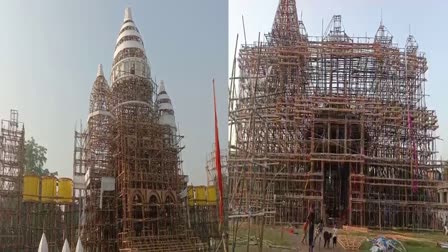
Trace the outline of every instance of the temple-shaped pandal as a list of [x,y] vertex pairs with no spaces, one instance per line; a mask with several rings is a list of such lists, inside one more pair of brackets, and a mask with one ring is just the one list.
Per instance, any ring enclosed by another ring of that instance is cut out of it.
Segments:
[[[165,88],[165,84],[161,81],[159,89],[151,77],[151,70],[145,50],[142,37],[133,19],[130,8],[126,8],[124,20],[117,39],[114,53],[109,87],[100,64],[92,89],[87,127],[76,134],[74,175],[75,175],[75,196],[80,202],[82,210],[79,231],[83,247],[88,251],[196,251],[202,247],[202,243],[187,230],[186,209],[186,200],[179,196],[186,188],[188,179],[183,173],[180,166],[181,136],[178,135],[172,103]],[[81,181],[77,188],[76,181]]]
[[295,0],[280,0],[272,29],[266,36],[266,42],[259,41],[252,45],[243,46],[239,51],[237,75],[232,76],[229,118],[231,145],[229,152],[228,167],[230,179],[229,208],[236,212],[265,212],[265,222],[279,224],[303,224],[311,207],[325,222],[334,221],[340,224],[370,227],[413,229],[440,229],[443,224],[441,213],[447,206],[446,199],[440,203],[437,189],[443,182],[443,162],[437,159],[435,143],[438,138],[435,132],[438,127],[435,111],[428,109],[425,102],[426,73],[428,69],[426,57],[420,52],[413,36],[409,35],[404,48],[398,47],[382,21],[374,37],[349,37],[345,31],[341,16],[334,15],[322,37],[309,36],[302,21],[298,19]]

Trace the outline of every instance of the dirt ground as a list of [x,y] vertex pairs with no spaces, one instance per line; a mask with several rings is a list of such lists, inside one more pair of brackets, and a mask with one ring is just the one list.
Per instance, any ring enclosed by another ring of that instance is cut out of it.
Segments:
[[[347,231],[339,229],[338,232],[338,238],[345,235],[358,238],[365,241],[359,251],[368,251],[371,246],[367,239],[383,236],[396,239],[403,243],[408,251],[417,251],[421,252],[432,251],[444,251],[441,249],[437,248],[437,242],[448,241],[448,236],[444,236],[441,232],[401,232],[391,231],[369,230],[365,232]],[[283,229],[279,227],[266,227],[264,233],[264,245],[263,252],[305,251],[309,251],[309,247],[301,243],[301,240],[303,236],[303,230],[294,229],[293,233],[287,228]],[[315,247],[313,251],[318,252],[323,251],[340,252],[347,251],[339,244],[334,248],[323,248],[324,241],[322,237],[321,242],[316,241]],[[244,226],[239,229],[238,233],[239,239],[243,242],[247,240],[247,227]],[[247,242],[243,244],[241,243],[236,246],[236,252],[247,252]],[[250,252],[258,251],[256,244],[255,238],[254,238],[249,249]],[[258,231],[258,227],[252,226],[250,234],[254,237]],[[276,248],[276,246],[281,246],[281,248]],[[232,252],[231,245],[230,247],[229,247]]]
[[[303,235],[303,230],[294,229],[293,233],[290,232],[290,229],[284,228],[282,233],[282,228],[278,227],[266,227],[264,233],[264,243],[265,245],[263,249],[264,252],[275,252],[298,251],[309,251],[309,246],[301,243]],[[315,247],[313,251],[323,251],[339,252],[346,251],[338,244],[334,249],[330,244],[330,248],[323,248],[324,242],[323,238],[322,238],[319,246],[319,241],[316,241]],[[244,226],[239,229],[238,234],[242,240],[244,235],[247,240],[247,228],[248,227]],[[235,252],[247,252],[247,243],[237,245]],[[249,251],[252,252],[259,251],[255,244],[250,246]],[[251,235],[256,233],[258,227],[251,226]],[[280,246],[283,248],[278,248],[275,246]]]

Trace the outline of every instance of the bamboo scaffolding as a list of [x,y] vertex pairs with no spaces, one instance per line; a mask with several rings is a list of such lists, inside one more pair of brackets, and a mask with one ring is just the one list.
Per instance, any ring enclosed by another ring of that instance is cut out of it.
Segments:
[[[233,71],[229,101],[229,124],[231,138],[228,161],[230,200],[230,207],[245,212],[261,212],[273,210],[278,214],[265,218],[268,224],[299,224],[304,222],[310,207],[316,211],[316,215],[326,221],[330,216],[342,224],[383,228],[440,229],[442,222],[438,216],[438,211],[447,207],[439,202],[437,189],[443,182],[443,162],[437,159],[435,143],[439,138],[434,131],[439,127],[435,111],[428,109],[425,102],[425,74],[428,68],[425,55],[419,51],[415,39],[410,35],[404,48],[395,45],[386,27],[381,23],[375,37],[349,37],[343,29],[341,16],[334,16],[322,37],[308,36],[303,22],[298,20],[294,1],[281,0],[274,21],[272,31],[266,35],[266,42],[242,45],[236,60],[240,71]],[[263,181],[272,181],[272,188],[264,195]],[[266,167],[252,165],[253,161],[275,163]],[[378,209],[378,194],[382,203]]]

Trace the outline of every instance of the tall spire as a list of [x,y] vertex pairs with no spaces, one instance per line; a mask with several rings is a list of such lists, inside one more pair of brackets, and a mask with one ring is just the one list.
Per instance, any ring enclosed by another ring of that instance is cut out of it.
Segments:
[[[121,27],[116,43],[115,50],[113,56],[113,64],[111,74],[111,85],[113,89],[120,79],[123,80],[130,78],[136,78],[149,83],[145,85],[140,85],[147,90],[141,90],[131,89],[134,95],[127,95],[126,100],[133,99],[138,100],[143,102],[152,101],[152,97],[153,87],[149,80],[151,78],[150,69],[147,58],[142,37],[132,17],[132,13],[130,8],[125,8],[124,21]],[[123,103],[125,100],[121,100]],[[122,93],[122,98],[124,98]]]
[[302,39],[305,34],[300,33],[299,21],[297,13],[296,2],[295,0],[279,0],[278,7],[275,16],[271,34],[272,42],[276,44],[285,45],[291,45]]

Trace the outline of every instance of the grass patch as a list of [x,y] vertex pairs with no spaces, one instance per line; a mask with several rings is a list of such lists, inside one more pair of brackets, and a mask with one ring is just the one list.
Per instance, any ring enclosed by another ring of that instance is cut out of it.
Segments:
[[438,248],[436,243],[423,242],[415,241],[404,241],[406,242],[402,242],[408,252],[439,252],[444,251],[446,252],[446,249],[443,249],[439,247]]

